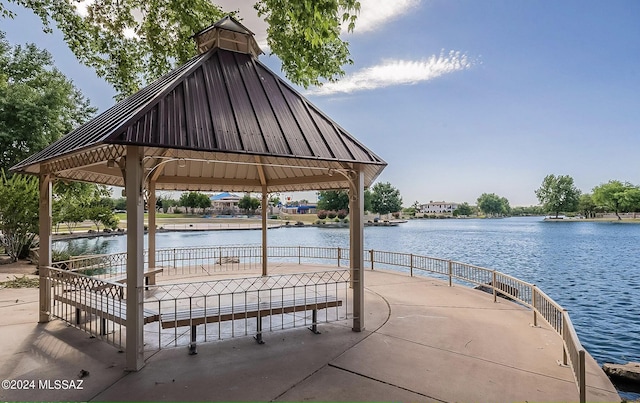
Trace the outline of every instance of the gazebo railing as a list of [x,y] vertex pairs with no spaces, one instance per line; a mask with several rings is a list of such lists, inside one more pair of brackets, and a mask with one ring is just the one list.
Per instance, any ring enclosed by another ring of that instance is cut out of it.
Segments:
[[[472,286],[492,293],[494,300],[503,296],[532,310],[533,324],[537,326],[539,317],[549,324],[563,340],[562,362],[571,366],[581,397],[585,392],[585,351],[579,340],[567,313],[564,309],[535,285],[494,270],[455,261],[405,253],[370,250],[364,253],[365,266],[371,270],[386,269],[404,272],[411,276],[418,275],[427,275],[446,280],[451,287],[453,283]],[[261,266],[262,252],[260,246],[223,246],[195,248],[173,248],[161,249],[156,252],[156,266],[163,268],[162,276],[194,274],[228,271],[235,272],[257,269]],[[349,249],[336,247],[281,246],[267,248],[269,262],[332,264],[340,267],[349,265]],[[107,281],[110,276],[123,275],[126,271],[126,253],[75,258],[65,262],[58,262],[53,266],[83,273],[94,273]],[[150,289],[169,295],[172,291],[166,286],[155,286]],[[184,303],[188,295],[173,296],[173,304]],[[145,266],[148,266],[148,256],[145,250]],[[229,294],[224,290],[218,295]],[[165,300],[157,298],[154,303]]]
[[[176,283],[151,286],[145,293],[144,309],[160,313],[158,322],[146,326],[147,335],[157,335],[157,342],[147,338],[147,349],[159,349],[229,338],[261,334],[274,331],[349,319],[352,315],[350,280],[350,271],[343,269],[304,273],[238,278],[209,281]],[[298,308],[292,312],[283,312],[277,311],[284,301],[304,301],[311,303],[328,300],[340,301],[340,305],[317,311],[314,316],[310,310]],[[198,323],[197,336],[192,339],[187,327],[177,327],[178,318]],[[228,312],[234,319],[224,321],[214,317],[207,318],[207,311],[213,311],[215,316],[222,312]],[[257,305],[265,314],[260,320],[260,329],[256,317],[252,315]]]

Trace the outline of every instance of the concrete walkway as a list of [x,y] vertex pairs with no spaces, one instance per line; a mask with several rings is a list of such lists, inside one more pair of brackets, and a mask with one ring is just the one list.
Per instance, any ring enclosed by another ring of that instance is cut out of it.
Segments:
[[[320,325],[321,335],[315,335],[303,328],[265,334],[266,345],[258,345],[249,337],[199,344],[199,355],[189,356],[185,348],[164,349],[150,356],[144,368],[136,373],[124,373],[124,356],[114,348],[56,320],[46,324],[37,325],[37,289],[0,289],[0,338],[3,342],[0,352],[0,379],[14,380],[12,387],[22,386],[25,390],[0,389],[0,400],[143,401],[446,401],[502,402],[523,401],[578,401],[578,393],[570,368],[557,365],[562,356],[562,341],[548,326],[532,327],[532,312],[502,299],[494,303],[491,295],[460,286],[450,287],[437,280],[379,271],[366,271],[366,332],[352,332],[348,321]],[[621,401],[615,389],[594,360],[587,356],[588,401]],[[56,381],[71,381],[82,390],[56,389]]]

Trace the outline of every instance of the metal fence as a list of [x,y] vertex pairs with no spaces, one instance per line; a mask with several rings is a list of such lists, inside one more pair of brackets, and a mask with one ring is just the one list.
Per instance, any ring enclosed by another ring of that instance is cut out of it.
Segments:
[[[369,250],[363,256],[366,267],[372,269],[389,269],[413,275],[429,275],[448,281],[449,285],[458,284],[470,285],[493,294],[494,301],[501,296],[531,309],[533,316],[533,324],[537,326],[539,316],[552,327],[563,340],[562,362],[572,367],[582,402],[586,393],[585,374],[585,351],[565,310],[536,286],[495,270],[444,259],[404,253]],[[289,276],[252,277],[240,279],[151,286],[145,292],[145,308],[160,315],[165,312],[192,312],[197,308],[204,311],[213,306],[245,306],[262,301],[270,301],[278,292],[280,300],[308,292],[312,295],[320,295],[323,286],[325,296],[332,292],[347,300],[349,277],[347,270],[338,270],[339,278],[326,278],[318,274],[301,274]],[[156,266],[164,269],[159,275],[166,276],[220,272],[239,272],[256,269],[262,264],[262,250],[260,246],[222,246],[216,247],[158,249],[156,253]],[[90,281],[101,281],[106,284],[98,286],[110,291],[115,283],[108,280],[114,276],[122,276],[126,271],[126,253],[80,257],[54,264],[59,270],[52,270],[52,281],[60,282],[59,289],[86,292],[86,287],[94,291],[97,285]],[[349,249],[299,246],[286,247],[267,247],[267,256],[270,262],[309,263],[349,266]],[[258,331],[260,324],[251,323],[248,312],[244,318],[240,316],[226,323],[204,324],[204,331],[196,340],[213,340]],[[310,322],[307,311],[283,314],[280,318],[269,319],[268,328],[272,330],[278,327],[284,328]],[[176,326],[169,332],[163,328],[160,316],[156,328],[159,348],[168,345],[177,345],[188,339],[187,332],[180,334]],[[345,306],[331,318],[325,317],[325,321],[346,319],[350,310]],[[54,314],[69,322],[69,314]],[[145,250],[145,269],[148,265],[148,255]],[[64,271],[72,271],[64,276],[57,274]]]

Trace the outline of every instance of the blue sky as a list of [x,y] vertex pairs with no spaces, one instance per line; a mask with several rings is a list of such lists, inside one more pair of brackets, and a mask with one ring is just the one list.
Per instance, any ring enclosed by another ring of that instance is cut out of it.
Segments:
[[[345,33],[355,64],[346,68],[347,74],[340,83],[321,88],[299,89],[316,105],[390,164],[378,179],[389,182],[400,190],[405,206],[437,200],[474,203],[484,191],[508,198],[512,206],[537,204],[534,192],[547,174],[571,175],[579,188],[588,193],[594,186],[612,179],[640,183],[640,2],[633,0],[594,1],[402,0],[383,2],[362,0],[362,12],[354,33]],[[52,35],[41,33],[39,20],[22,8],[11,7],[18,15],[15,20],[1,19],[0,30],[7,32],[7,39],[14,44],[32,42],[52,53],[58,66],[101,111],[112,105],[113,90],[89,69],[79,65],[57,32]],[[240,10],[246,26],[256,32],[258,41],[264,43],[264,24],[252,13],[251,1],[223,0],[219,3]],[[262,55],[261,60],[275,71],[279,71],[278,59]]]

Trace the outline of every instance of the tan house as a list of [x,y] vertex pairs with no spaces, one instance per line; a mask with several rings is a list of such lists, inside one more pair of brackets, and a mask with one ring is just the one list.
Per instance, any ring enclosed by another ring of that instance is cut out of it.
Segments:
[[429,203],[420,205],[419,212],[429,214],[451,214],[458,208],[459,204],[454,202],[436,201],[430,201]]
[[227,192],[223,192],[210,197],[213,213],[218,214],[236,214],[240,212],[238,205],[241,197],[235,194]]

